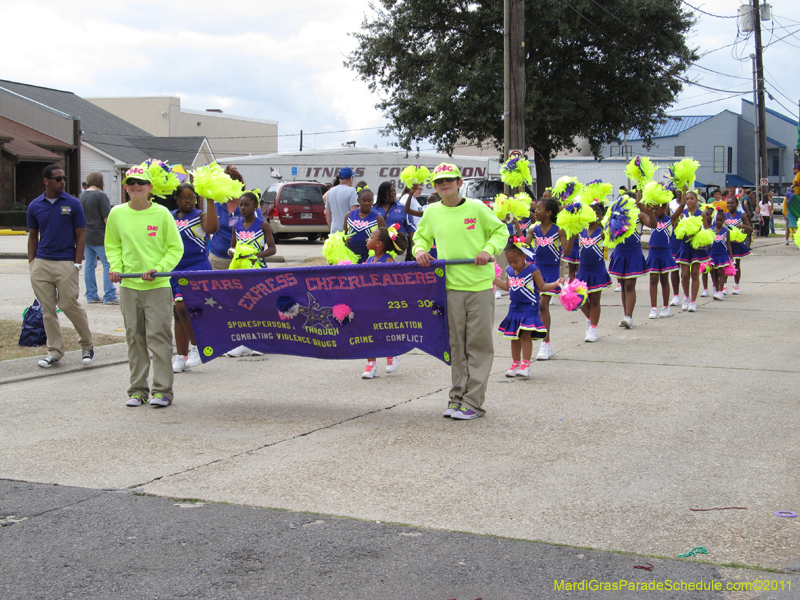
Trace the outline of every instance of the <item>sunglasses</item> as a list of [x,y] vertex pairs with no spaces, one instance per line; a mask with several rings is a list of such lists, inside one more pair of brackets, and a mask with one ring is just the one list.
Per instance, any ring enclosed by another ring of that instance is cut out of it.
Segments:
[[436,180],[436,183],[441,183],[445,182],[449,183],[454,182],[458,179],[454,177],[449,177],[447,178],[440,178]]
[[136,185],[143,186],[148,185],[151,183],[145,180],[133,179],[127,179],[125,184],[131,186]]
[[66,176],[56,176],[54,177],[50,177],[47,179],[52,179],[59,183],[63,181],[65,181],[69,178]]

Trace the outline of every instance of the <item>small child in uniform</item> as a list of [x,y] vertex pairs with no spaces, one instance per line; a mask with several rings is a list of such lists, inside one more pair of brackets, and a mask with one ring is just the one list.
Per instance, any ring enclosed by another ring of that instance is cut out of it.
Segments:
[[507,280],[496,278],[494,284],[499,288],[509,292],[510,304],[508,314],[498,327],[498,332],[506,338],[511,340],[512,365],[505,374],[508,377],[529,377],[532,351],[532,339],[543,339],[548,331],[539,317],[540,292],[548,292],[556,289],[564,282],[561,278],[551,283],[546,283],[536,265],[526,261],[526,255],[522,248],[526,246],[519,237],[509,242],[504,251],[508,266],[506,270]]
[[[735,227],[740,229],[747,234],[751,234],[753,230],[752,226],[746,214],[739,211],[738,204],[738,199],[734,196],[730,196],[727,200],[728,213],[726,215],[726,226],[729,230]],[[746,242],[736,242],[732,241],[731,245],[733,252],[732,256],[735,262],[735,266],[737,270],[734,280],[734,284],[732,295],[740,295],[739,285],[741,274],[741,259],[750,256],[751,252]],[[723,294],[727,293],[725,289],[722,289]]]
[[233,258],[235,248],[239,242],[255,247],[258,252],[250,258],[256,268],[267,268],[264,259],[276,253],[276,247],[269,224],[263,219],[257,218],[256,213],[259,209],[258,205],[259,199],[254,192],[246,192],[240,197],[239,210],[242,218],[234,225],[231,240],[231,244],[227,254]]
[[[397,227],[393,226],[388,228],[384,227],[376,228],[367,242],[366,249],[374,251],[374,255],[365,260],[367,264],[374,263],[380,263],[395,262],[394,258],[388,253],[389,249],[399,256],[404,256],[408,241],[407,235],[399,231]],[[369,358],[364,372],[361,376],[362,379],[371,379],[380,376],[376,358]],[[397,370],[399,363],[399,356],[397,357],[387,357],[386,373],[391,373]]]
[[597,342],[597,328],[601,311],[600,300],[602,291],[614,284],[606,268],[604,256],[603,231],[601,220],[605,213],[605,209],[603,203],[595,203],[591,205],[597,216],[596,221],[580,233],[577,240],[580,248],[580,261],[577,272],[577,279],[586,283],[589,294],[586,303],[580,308],[587,318],[585,342]]
[[367,243],[376,227],[386,227],[384,219],[373,207],[374,200],[373,192],[365,186],[358,189],[358,197],[359,208],[351,211],[346,215],[343,227],[345,233],[351,235],[347,238],[347,245],[359,258],[358,263],[363,263],[367,261],[368,255]]
[[715,216],[715,220],[714,233],[715,237],[710,250],[710,258],[712,265],[711,276],[716,291],[713,296],[714,300],[724,301],[724,287],[727,280],[727,276],[724,272],[724,268],[733,263],[733,250],[729,235],[729,229],[726,225],[726,214],[721,208],[717,208]]

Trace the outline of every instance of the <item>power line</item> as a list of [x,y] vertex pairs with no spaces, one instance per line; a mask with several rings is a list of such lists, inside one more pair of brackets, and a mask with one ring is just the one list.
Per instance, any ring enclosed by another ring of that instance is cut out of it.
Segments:
[[676,108],[675,111],[681,111],[709,104],[725,101],[730,99],[747,95],[747,93],[736,93],[724,98],[720,98],[706,102],[701,103],[685,107],[680,108]]
[[767,91],[765,90],[769,98],[780,105],[780,106],[790,114],[792,114],[792,110],[788,108],[780,102],[780,101]]
[[718,92],[726,93],[731,94],[729,93],[745,94],[750,92],[750,90],[741,91],[737,91],[728,89],[724,89],[716,88],[704,85],[684,78],[680,76],[676,76],[679,80],[684,82],[690,85],[699,87],[705,89]]
[[[185,136],[188,137],[204,137],[209,140],[236,139],[258,139],[269,138],[292,137],[299,137],[300,133],[295,134],[258,135],[254,136],[205,136],[201,135],[197,136]],[[333,134],[382,129],[386,126],[380,126],[378,127],[373,127],[354,129],[331,131],[326,131],[305,133],[302,135],[314,135]],[[107,132],[103,132],[83,131],[86,133],[100,135],[121,135]],[[155,135],[153,139],[158,139]],[[127,137],[123,135],[121,137]]]
[[683,4],[696,11],[711,17],[725,19],[734,19],[738,18],[738,15],[730,16],[725,16],[712,14],[705,11],[690,4],[684,0],[681,0]]
[[[800,32],[800,28],[798,28],[798,29],[784,36],[773,41],[769,44],[766,46],[764,46],[764,50],[770,46],[776,43],[786,39],[788,37],[797,37],[796,33]],[[788,45],[793,46],[792,44],[788,44],[788,41],[787,43]]]
[[694,67],[699,68],[712,73],[719,75],[737,79],[751,80],[751,77],[737,76],[724,73],[707,68],[695,63],[691,66]]

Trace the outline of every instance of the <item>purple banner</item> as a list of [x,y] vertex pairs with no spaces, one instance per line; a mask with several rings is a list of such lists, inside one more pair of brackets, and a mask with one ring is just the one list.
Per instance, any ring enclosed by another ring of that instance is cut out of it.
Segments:
[[215,271],[188,271],[175,273],[191,321],[203,363],[213,359],[241,345],[260,352],[332,359],[358,359],[397,356],[417,348],[449,364],[450,360],[446,307],[445,268],[443,261],[435,261],[426,269],[413,262],[271,269]]

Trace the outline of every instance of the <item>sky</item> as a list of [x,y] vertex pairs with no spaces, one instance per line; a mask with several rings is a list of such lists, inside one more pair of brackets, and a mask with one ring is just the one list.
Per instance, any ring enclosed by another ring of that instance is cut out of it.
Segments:
[[[73,0],[69,1],[31,0],[24,2],[1,2],[0,13],[7,53],[0,70],[0,78],[71,91],[83,97],[144,96],[178,96],[183,108],[202,110],[215,107],[231,114],[279,121],[279,152],[299,150],[299,130],[304,130],[304,147],[311,149],[334,148],[353,140],[361,147],[386,147],[394,141],[377,133],[387,121],[374,106],[380,99],[342,63],[356,45],[352,33],[359,30],[365,14],[372,14],[368,0],[242,0],[229,4],[208,0],[185,0],[120,2],[113,0]],[[739,113],[741,95],[752,101],[752,72],[749,56],[754,46],[752,36],[737,35],[737,18],[719,18],[697,12],[698,21],[687,41],[702,57],[689,72],[689,78],[716,91],[687,85],[670,112],[679,115],[712,115],[726,109]],[[767,107],[797,118],[800,87],[800,9],[796,0],[772,0],[772,20],[764,23],[764,55],[766,87],[776,100],[767,100]],[[736,14],[741,0],[690,0],[691,5],[713,15],[732,17]]]

